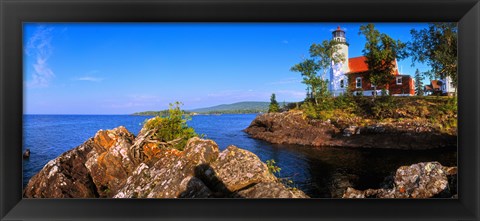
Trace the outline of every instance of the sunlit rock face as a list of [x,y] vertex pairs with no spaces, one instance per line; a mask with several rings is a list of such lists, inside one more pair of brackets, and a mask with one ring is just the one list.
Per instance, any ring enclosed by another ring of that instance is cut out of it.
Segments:
[[302,191],[286,187],[280,180],[270,173],[266,165],[255,154],[232,145],[220,153],[217,145],[214,141],[202,139],[196,137],[189,139],[183,151],[172,149],[161,149],[146,155],[144,151],[156,144],[148,130],[143,129],[137,137],[123,127],[119,127],[111,130],[99,130],[92,139],[52,160],[37,174],[30,180],[24,191],[24,197],[33,198],[188,198],[212,198],[227,197],[250,198],[308,198]]
[[99,197],[111,197],[114,192],[125,184],[125,180],[133,171],[136,166],[130,158],[128,150],[135,138],[133,134],[132,134],[123,127],[119,127],[112,130],[107,130],[105,131],[101,130],[96,133],[94,137],[94,148],[89,154],[89,158],[85,164],[85,165],[89,171],[93,181],[98,188]]
[[344,193],[343,198],[426,198],[439,197],[446,198],[451,197],[455,198],[457,193],[456,185],[457,167],[445,167],[437,162],[423,162],[407,166],[403,166],[397,169],[394,180],[393,188],[359,190],[349,187]]

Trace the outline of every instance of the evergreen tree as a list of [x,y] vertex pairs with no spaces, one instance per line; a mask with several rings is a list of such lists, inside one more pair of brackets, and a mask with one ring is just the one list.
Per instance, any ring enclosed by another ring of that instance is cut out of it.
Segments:
[[423,83],[424,77],[418,69],[416,69],[415,76],[414,75],[415,81],[415,94],[418,96],[423,96],[424,94],[424,88]]
[[[392,74],[395,68],[395,61],[403,59],[407,57],[406,44],[401,42],[400,40],[396,40],[396,41],[386,34],[380,32],[375,28],[374,23],[360,26],[359,34],[363,34],[366,38],[367,41],[365,47],[362,51],[366,58],[366,62],[369,68],[369,70],[365,73],[370,82],[374,85],[374,90],[376,91],[378,85],[385,85],[392,81],[394,77]],[[374,98],[376,95],[374,92]]]
[[270,103],[268,112],[270,113],[274,112],[278,112],[279,110],[279,106],[277,100],[276,102],[276,97],[274,93],[273,92],[270,99]]

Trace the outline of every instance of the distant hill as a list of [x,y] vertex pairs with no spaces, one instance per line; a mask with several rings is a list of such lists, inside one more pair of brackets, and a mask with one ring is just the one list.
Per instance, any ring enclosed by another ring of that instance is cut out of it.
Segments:
[[241,102],[229,104],[225,104],[209,107],[189,110],[189,112],[193,112],[203,114],[227,113],[254,113],[267,112],[270,103],[268,102],[254,102],[250,101],[248,102]]
[[[264,102],[248,101],[246,102],[240,102],[229,104],[223,104],[215,106],[195,109],[185,111],[186,114],[190,114],[194,113],[199,114],[230,114],[253,113],[264,113],[268,112],[270,102]],[[168,114],[168,110],[164,110],[160,111],[152,111],[136,112],[131,115],[149,116],[153,116],[160,115],[164,116]],[[284,102],[280,102],[280,106],[282,106]],[[286,105],[292,102],[285,102]]]

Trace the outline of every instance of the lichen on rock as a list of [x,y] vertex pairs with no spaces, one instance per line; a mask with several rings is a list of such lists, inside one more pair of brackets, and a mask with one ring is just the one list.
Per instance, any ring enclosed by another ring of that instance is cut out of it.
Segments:
[[397,169],[394,179],[394,184],[393,188],[387,189],[376,189],[358,190],[348,187],[343,196],[343,198],[425,198],[442,197],[442,198],[455,196],[457,192],[456,187],[456,167],[445,167],[437,162],[423,162],[407,166],[403,166]]

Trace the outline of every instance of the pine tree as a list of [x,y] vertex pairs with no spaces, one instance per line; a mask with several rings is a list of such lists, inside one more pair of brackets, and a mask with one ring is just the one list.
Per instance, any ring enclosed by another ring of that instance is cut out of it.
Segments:
[[272,93],[270,100],[271,102],[270,103],[268,112],[271,113],[280,111],[279,110],[279,106],[277,100],[276,102],[276,97],[274,93]]
[[422,82],[424,79],[424,77],[418,69],[416,69],[415,76],[414,75],[415,81],[415,94],[418,96],[423,96],[424,94],[423,82]]

